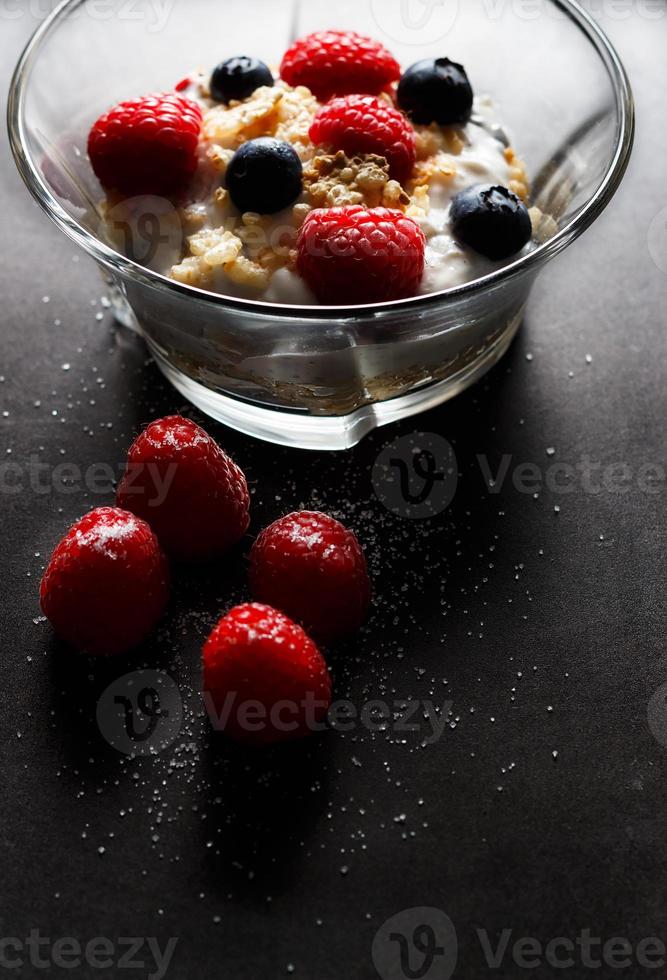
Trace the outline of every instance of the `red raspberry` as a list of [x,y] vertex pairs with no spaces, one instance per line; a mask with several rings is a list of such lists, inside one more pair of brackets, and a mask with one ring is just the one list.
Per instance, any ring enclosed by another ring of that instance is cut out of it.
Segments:
[[311,211],[301,227],[297,241],[297,269],[321,303],[330,305],[375,303],[409,297],[417,292],[424,271],[425,237],[419,226],[400,211],[382,208],[366,209],[358,204],[344,207]]
[[177,415],[155,421],[136,439],[129,450],[126,470],[117,490],[117,503],[141,517],[151,525],[164,549],[172,556],[185,561],[209,558],[223,553],[240,540],[247,530],[249,522],[249,495],[245,476],[208,433],[191,421]]
[[42,579],[40,590],[41,607],[57,634],[78,650],[93,654],[113,654],[126,652],[141,642],[163,616],[169,596],[169,577],[168,564],[150,527],[135,515],[116,508],[103,507],[94,510],[75,523],[55,549]]
[[319,110],[310,129],[310,137],[313,143],[330,145],[334,150],[343,150],[349,157],[358,154],[376,154],[386,157],[390,167],[390,176],[403,184],[410,178],[416,159],[415,133],[407,118],[399,111],[387,103],[372,96],[352,95],[334,99]]
[[264,604],[252,603],[235,607],[221,619],[210,635],[203,648],[203,683],[206,706],[213,725],[236,740],[261,745],[303,737],[321,728],[331,703],[331,682],[326,663],[316,645],[301,628],[281,613]]
[[264,530],[255,542],[250,555],[250,581],[252,594],[260,600],[275,606],[299,622],[315,636],[328,641],[359,629],[367,614],[371,597],[371,588],[364,555],[355,535],[336,520],[323,513],[303,511],[283,517]]
[[335,95],[358,93],[378,94],[401,76],[400,65],[384,46],[370,38],[353,32],[335,31],[315,32],[295,42],[286,53],[282,62],[280,72],[282,79],[292,86],[302,85],[307,86],[320,101],[325,101]]
[[95,174],[104,186],[118,190],[127,195],[166,195],[175,194],[182,190],[197,167],[199,138],[203,115],[198,104],[191,100],[174,94],[157,94],[121,103],[99,118],[93,126],[88,139],[88,151]]

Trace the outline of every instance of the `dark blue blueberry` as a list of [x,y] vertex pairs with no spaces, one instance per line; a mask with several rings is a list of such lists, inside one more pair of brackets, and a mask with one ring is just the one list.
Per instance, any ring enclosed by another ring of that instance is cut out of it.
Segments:
[[227,103],[233,100],[240,101],[250,96],[258,88],[262,86],[274,86],[274,79],[271,71],[265,63],[257,59],[244,56],[239,56],[231,58],[217,66],[213,71],[210,81],[210,89],[213,99],[219,102]]
[[506,187],[492,185],[476,185],[462,191],[453,199],[450,210],[450,219],[453,232],[457,239],[475,251],[493,260],[503,260],[515,255],[530,241],[532,234],[531,218],[523,202]]
[[411,66],[404,74],[399,83],[397,94],[398,104],[416,124],[428,124],[435,122],[441,125],[459,124],[467,122],[471,114],[473,103],[473,92],[464,67],[445,58],[422,60]]
[[276,213],[294,202],[301,194],[303,169],[300,159],[291,144],[269,137],[261,137],[247,142],[240,147],[230,162],[226,176],[226,187],[235,206],[242,212],[256,212],[262,214]]

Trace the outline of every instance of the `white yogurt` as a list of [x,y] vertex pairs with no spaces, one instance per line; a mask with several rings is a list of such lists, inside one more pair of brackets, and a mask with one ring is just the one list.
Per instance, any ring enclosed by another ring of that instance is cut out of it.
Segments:
[[[473,120],[459,130],[466,143],[461,152],[450,158],[456,170],[455,176],[434,175],[429,182],[430,209],[426,215],[414,217],[426,236],[425,270],[418,293],[423,295],[451,288],[485,275],[502,264],[491,261],[457,242],[452,233],[449,216],[451,201],[461,190],[478,183],[491,183],[509,186],[512,179],[512,169],[505,156],[506,142],[494,114],[493,105],[487,97],[475,100]],[[317,299],[304,281],[290,268],[282,268],[273,274],[267,287],[261,290],[251,289],[234,281],[221,269],[217,270],[212,288],[226,295],[254,299],[272,304],[291,305],[318,305]],[[208,206],[211,191],[204,173],[198,196],[206,216],[206,227],[215,227],[214,222],[220,223],[221,210]],[[289,210],[275,217],[275,228],[290,224]],[[230,203],[224,208],[223,215],[234,220],[234,210]]]
[[427,239],[424,274],[419,291],[420,295],[448,289],[483,276],[500,265],[458,243],[452,233],[449,215],[451,202],[456,194],[475,183],[492,183],[507,186],[511,180],[510,167],[504,155],[505,146],[490,130],[491,120],[478,113],[485,125],[470,122],[465,128],[467,144],[455,161],[457,173],[455,177],[447,179],[434,177],[429,186],[431,209],[425,217],[415,219],[420,225]]

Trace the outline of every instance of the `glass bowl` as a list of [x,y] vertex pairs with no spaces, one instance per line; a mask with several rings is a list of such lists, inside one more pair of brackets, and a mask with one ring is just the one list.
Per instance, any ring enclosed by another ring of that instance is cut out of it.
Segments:
[[[16,163],[29,189],[56,224],[100,264],[113,285],[117,316],[141,332],[163,372],[183,395],[212,417],[253,436],[294,447],[337,450],[354,445],[371,429],[429,408],[457,394],[487,371],[506,351],[520,325],[531,288],[540,270],[594,221],[614,195],[628,162],[633,138],[633,102],[628,80],[615,50],[591,17],[574,0],[543,0],[528,4],[510,0],[348,0],[215,0],[65,0],[39,28],[19,61],[11,87],[8,111],[10,136]],[[198,66],[207,70],[231,54],[251,53],[274,65],[294,37],[322,28],[352,29],[379,38],[405,66],[425,57],[446,55],[466,66],[476,92],[491,94],[532,179],[532,203],[548,216],[533,251],[475,281],[442,292],[398,302],[352,307],[277,306],[231,298],[180,284],[150,269],[156,248],[169,247],[173,216],[167,203],[147,201],[140,222],[127,221],[131,239],[124,255],[111,244],[98,210],[103,194],[86,158],[86,136],[92,122],[115,101],[171,87]],[[152,246],[142,257],[140,232]]]

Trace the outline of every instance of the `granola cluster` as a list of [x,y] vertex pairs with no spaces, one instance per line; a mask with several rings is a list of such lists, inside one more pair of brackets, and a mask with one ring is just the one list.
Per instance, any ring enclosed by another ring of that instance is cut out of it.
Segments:
[[204,113],[203,138],[214,146],[234,151],[245,141],[262,136],[272,136],[291,143],[304,161],[312,157],[314,149],[307,134],[320,104],[306,87],[291,88],[281,81],[273,87],[263,86],[255,91],[252,96],[243,102],[229,105],[217,104]]
[[371,208],[380,206],[404,209],[411,200],[398,181],[389,179],[389,166],[385,158],[373,155],[362,155],[349,159],[342,150],[332,154],[316,156],[304,174],[304,185],[309,199],[308,204],[314,208],[326,208],[358,204]]

